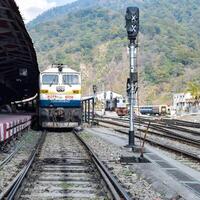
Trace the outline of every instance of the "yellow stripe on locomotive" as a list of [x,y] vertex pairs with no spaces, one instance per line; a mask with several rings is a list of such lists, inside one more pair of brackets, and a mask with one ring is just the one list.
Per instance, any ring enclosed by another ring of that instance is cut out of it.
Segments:
[[62,92],[53,91],[45,90],[40,90],[40,94],[54,94],[52,95],[57,94],[62,94],[71,95],[76,94],[74,95],[78,94],[81,94],[81,90],[69,90]]

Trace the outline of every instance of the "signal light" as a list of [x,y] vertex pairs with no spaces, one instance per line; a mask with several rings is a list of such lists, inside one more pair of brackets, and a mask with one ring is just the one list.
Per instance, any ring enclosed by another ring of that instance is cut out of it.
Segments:
[[126,18],[126,27],[128,35],[129,40],[135,40],[138,34],[139,30],[139,8],[135,7],[128,7],[126,13],[125,20]]
[[43,94],[47,94],[48,92],[48,90],[40,90],[40,93]]

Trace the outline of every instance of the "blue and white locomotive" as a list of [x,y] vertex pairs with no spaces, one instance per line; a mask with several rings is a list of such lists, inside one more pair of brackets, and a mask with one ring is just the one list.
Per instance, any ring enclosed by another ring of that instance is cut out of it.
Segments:
[[80,125],[81,121],[81,74],[71,69],[64,65],[52,65],[52,67],[44,71],[40,75],[40,88],[39,111],[39,122],[41,127],[46,128],[71,128]]

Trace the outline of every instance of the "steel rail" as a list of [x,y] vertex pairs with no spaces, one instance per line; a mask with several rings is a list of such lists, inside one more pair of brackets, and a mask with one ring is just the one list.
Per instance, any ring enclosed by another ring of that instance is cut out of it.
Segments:
[[[177,126],[173,125],[163,124],[159,121],[155,120],[151,120],[151,129],[158,130],[158,131],[162,131],[169,135],[169,138],[171,134],[175,136],[174,139],[176,137],[184,142],[186,142],[190,143],[194,145],[200,146],[200,144],[199,140],[194,139],[186,136],[175,133],[174,131],[181,131],[185,133],[189,133],[194,135],[195,134],[196,136],[200,136],[200,132],[193,130]],[[142,122],[147,126],[147,125],[149,121],[150,120],[146,121],[143,120]],[[169,129],[171,130],[168,130]]]
[[[158,125],[151,124],[150,127],[150,129],[158,131],[156,132],[149,130],[148,132],[152,134],[171,139],[176,139],[182,142],[189,143],[187,144],[193,145],[199,147],[200,145],[200,141],[195,139],[190,138],[176,133],[172,131],[167,130],[163,128]],[[118,125],[125,128],[128,128],[128,124],[123,122],[123,124],[117,120],[118,121],[113,121],[107,120],[107,124],[109,122],[115,125]],[[96,118],[97,121],[106,122],[106,120],[102,119],[100,119]],[[138,128],[138,130],[143,132],[146,131],[140,128]],[[161,133],[157,132],[159,131],[163,133]],[[146,126],[148,125],[146,124],[145,124]],[[166,134],[163,134],[164,133]]]
[[162,127],[164,129],[176,130],[181,131],[186,133],[190,133],[194,135],[200,136],[200,132],[199,132],[195,130],[190,129],[181,127],[179,126],[172,125],[164,124],[154,122],[150,123],[156,126]]
[[[144,140],[151,144],[162,147],[163,148],[173,151],[177,153],[179,153],[186,156],[191,158],[195,160],[200,162],[200,157],[197,155],[193,153],[188,152],[184,150],[177,148],[173,146],[169,145],[156,141],[152,139],[147,138]],[[128,134],[128,133],[122,130],[120,130],[114,129],[117,131],[123,133]],[[139,136],[141,135],[136,134],[136,138],[141,139],[143,140],[144,139]]]
[[1,162],[0,163],[0,171],[4,166],[5,165],[14,157],[14,156],[24,144],[24,142],[21,142],[14,150],[11,154],[10,154]]
[[29,172],[32,165],[33,164],[37,154],[43,143],[45,139],[47,133],[43,132],[38,140],[38,141],[35,147],[31,153],[27,162],[23,168],[18,174],[8,187],[2,192],[0,196],[0,200],[6,199],[7,200],[13,200],[22,184],[28,172]]
[[130,196],[125,190],[119,183],[116,179],[109,171],[99,158],[98,158],[94,152],[84,140],[78,135],[77,131],[74,131],[75,134],[79,141],[82,143],[89,153],[97,168],[102,176],[110,191],[114,198],[114,199],[119,200],[123,200],[121,199],[128,200],[134,199],[130,197]]
[[174,119],[173,120],[167,119],[163,119],[160,121],[162,121],[168,124],[171,124],[183,126],[195,128],[200,128],[200,123],[186,121],[182,120]]
[[165,125],[183,126],[184,127],[200,128],[200,123],[198,123],[187,121],[175,119],[169,119],[165,118],[157,119],[153,119],[142,117],[138,117],[138,119],[140,119],[142,121],[147,121],[147,122],[149,121],[154,122],[161,123]]
[[[184,121],[186,122],[182,122],[182,124],[173,123],[173,121],[169,122],[171,123],[166,123],[163,119],[159,120],[155,119],[149,119],[141,118],[142,117],[135,119],[138,121],[136,122],[141,122],[146,123],[151,122],[151,124],[154,124],[161,127],[168,129],[183,131],[184,132],[193,134],[198,135],[200,135],[200,132],[195,130],[192,130],[185,127],[190,127],[194,128],[196,127],[190,126],[189,126],[186,124],[191,122]],[[197,126],[196,128],[198,128]],[[199,125],[200,127],[200,124]]]
[[[139,117],[138,117],[135,119],[136,123],[142,123],[140,122],[147,124],[149,123],[147,122],[151,122],[151,125],[155,124],[156,125],[160,126],[167,129],[177,130],[182,131],[187,133],[191,133],[199,136],[200,135],[200,131],[199,133],[198,131],[189,129],[182,125],[178,125],[175,123],[167,123],[164,121],[165,119],[158,120],[156,119],[151,119]],[[103,118],[106,119],[112,119],[118,121],[128,122],[128,119],[122,118],[112,117],[108,117],[104,116]],[[183,121],[181,122],[183,123],[185,122],[186,124],[189,123],[193,123],[193,122]],[[98,118],[102,118],[102,117],[97,115]],[[167,120],[169,120],[168,118]],[[194,128],[193,126],[192,128]],[[200,127],[200,124],[199,125]]]
[[[178,134],[172,131],[166,130],[165,128],[158,126],[160,125],[151,124],[151,127],[150,128],[154,130],[166,133],[167,135],[160,134],[158,133],[160,136],[164,136],[165,138],[165,136],[172,139],[176,139],[182,141],[182,142],[186,142],[190,144],[194,145],[198,147],[200,147],[200,141],[186,136]],[[154,133],[153,131],[152,134]]]
[[[79,137],[77,133],[75,133],[75,134],[79,140],[84,146],[87,150],[88,152],[91,156],[94,163],[102,177],[107,185],[108,188],[113,196],[114,199],[119,200],[123,199],[125,200],[129,200],[133,199],[128,194],[111,174],[104,165],[98,158],[94,153],[90,147]],[[34,163],[34,161],[45,139],[46,134],[44,132],[38,140],[38,144],[37,142],[36,146],[32,152],[26,164],[23,168],[18,174],[9,186],[2,192],[0,196],[0,200],[6,199],[9,200],[13,200],[17,194],[23,182],[31,168]]]
[[[17,145],[17,146],[12,153],[9,154],[4,160],[0,162],[0,171],[4,166],[5,165],[15,156],[13,155],[17,155],[16,154],[24,144],[25,143],[23,140],[22,143],[21,141],[19,145]],[[29,135],[28,139],[30,137]],[[22,132],[24,131],[23,129]]]
[[148,118],[144,116],[141,116],[137,118],[140,118],[142,120],[149,121],[149,120],[153,122],[154,121],[159,121],[160,123],[163,122],[161,123],[172,125],[172,124],[175,125],[187,127],[198,128],[200,128],[200,123],[196,122],[187,121],[183,120],[175,119],[165,118],[161,117],[163,118],[156,118],[154,119]]
[[[159,146],[166,149],[173,151],[177,153],[179,153],[188,157],[199,162],[200,162],[200,156],[197,155],[193,153],[191,153],[182,149],[177,148],[173,146],[169,145],[156,141],[152,139],[146,138],[145,141],[146,141],[151,144],[155,146]],[[122,133],[127,135],[128,133],[127,131],[114,128],[115,131]],[[139,139],[144,140],[140,135],[139,134],[135,134],[135,137]],[[121,124],[113,124],[120,127],[123,127],[119,125]],[[112,122],[105,122],[107,121],[103,122],[104,123],[108,123],[112,124]],[[100,126],[109,127],[109,126],[104,125],[100,125]]]

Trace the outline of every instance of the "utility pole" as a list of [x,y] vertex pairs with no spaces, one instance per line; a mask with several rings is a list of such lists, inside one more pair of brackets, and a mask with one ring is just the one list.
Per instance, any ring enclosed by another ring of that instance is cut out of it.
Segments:
[[126,27],[129,41],[130,41],[129,47],[130,57],[130,76],[127,82],[128,87],[127,90],[129,93],[129,122],[130,126],[129,127],[129,142],[128,147],[130,147],[131,148],[135,146],[135,132],[134,107],[136,104],[136,96],[137,90],[138,74],[136,65],[136,56],[137,58],[136,51],[137,53],[136,48],[137,46],[136,41],[139,30],[139,8],[135,7],[128,7],[126,13],[125,20],[126,18]]

